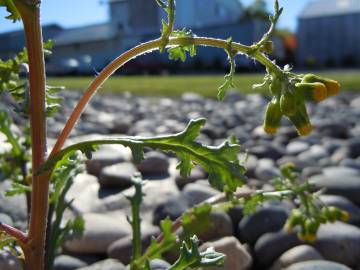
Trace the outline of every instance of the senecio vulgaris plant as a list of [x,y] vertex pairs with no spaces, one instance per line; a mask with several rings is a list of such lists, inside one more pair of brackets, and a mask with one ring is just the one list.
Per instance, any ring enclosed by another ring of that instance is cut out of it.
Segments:
[[[100,144],[120,144],[130,148],[136,163],[144,158],[143,149],[147,147],[175,153],[179,158],[178,168],[183,176],[188,176],[196,163],[200,165],[209,173],[209,182],[214,188],[223,191],[223,195],[212,198],[190,209],[174,222],[167,219],[161,222],[161,235],[153,239],[150,246],[142,253],[140,229],[141,225],[140,210],[143,195],[142,188],[144,183],[138,175],[133,178],[135,194],[129,198],[132,208],[132,216],[129,220],[133,229],[133,254],[130,266],[131,270],[150,269],[149,261],[176,246],[180,247],[179,258],[169,269],[205,268],[209,266],[222,266],[225,256],[211,249],[199,252],[199,241],[194,233],[202,229],[211,211],[225,210],[242,203],[245,213],[251,213],[263,201],[277,199],[291,199],[296,206],[285,225],[286,230],[296,230],[300,238],[306,241],[314,241],[320,224],[348,218],[347,213],[333,207],[328,207],[319,202],[319,192],[313,192],[309,183],[301,181],[290,165],[282,167],[282,177],[275,180],[275,191],[270,192],[239,189],[246,183],[245,170],[237,156],[241,148],[233,137],[218,146],[207,146],[195,141],[206,119],[191,120],[184,131],[173,135],[153,137],[124,137],[113,139],[100,138],[96,140],[81,142],[64,148],[64,144],[89,101],[103,83],[118,69],[136,57],[157,50],[168,53],[170,59],[185,61],[188,55],[195,58],[197,46],[209,46],[221,49],[227,53],[231,70],[225,77],[224,83],[219,87],[218,98],[222,101],[228,89],[235,87],[233,79],[236,67],[235,57],[239,54],[252,58],[266,68],[266,74],[262,83],[253,88],[269,88],[272,99],[266,107],[264,129],[267,133],[275,134],[283,116],[291,121],[300,135],[307,135],[313,130],[305,105],[306,100],[319,102],[339,92],[340,86],[338,82],[311,74],[299,75],[292,72],[290,66],[280,67],[267,56],[273,51],[273,44],[270,39],[283,10],[275,0],[275,14],[270,17],[271,27],[258,43],[248,46],[234,41],[230,38],[226,40],[197,36],[188,29],[174,30],[175,0],[156,0],[157,4],[167,13],[167,19],[162,22],[161,37],[141,44],[123,53],[102,70],[88,87],[72,112],[50,153],[47,153],[46,119],[56,112],[60,100],[55,94],[61,88],[46,86],[44,58],[51,48],[51,42],[43,43],[40,21],[41,0],[0,0],[0,6],[5,6],[9,14],[8,19],[15,21],[22,20],[26,39],[26,49],[13,59],[0,62],[0,90],[10,98],[16,110],[25,119],[24,139],[20,139],[11,129],[11,117],[5,112],[1,112],[0,130],[6,137],[11,147],[11,152],[1,156],[2,168],[14,182],[9,195],[25,193],[27,197],[29,217],[28,231],[24,232],[1,222],[2,242],[23,258],[24,268],[34,270],[51,269],[56,251],[66,238],[81,230],[84,225],[80,217],[62,225],[62,213],[72,203],[66,202],[65,196],[78,169],[76,155],[80,150],[88,159]],[[26,73],[28,80],[24,82],[20,77],[20,73]],[[180,235],[175,234],[179,228],[183,228]]]

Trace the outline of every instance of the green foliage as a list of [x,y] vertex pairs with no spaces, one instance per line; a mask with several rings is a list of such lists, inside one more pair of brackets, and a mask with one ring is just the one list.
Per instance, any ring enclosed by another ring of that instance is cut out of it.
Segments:
[[[187,44],[189,45],[180,45],[171,47],[168,49],[169,59],[177,61],[180,60],[183,62],[185,62],[187,58],[187,52],[191,58],[192,57],[196,56],[197,51],[196,50],[196,46],[192,44]],[[177,30],[172,32],[170,36],[170,37],[177,38],[191,38],[194,36],[191,30],[188,30],[185,29],[181,30]]]
[[225,258],[224,254],[216,252],[213,248],[209,248],[204,252],[200,252],[198,248],[199,246],[199,241],[195,235],[189,240],[190,244],[189,247],[184,240],[180,249],[180,256],[178,260],[168,270],[182,270],[190,268],[192,269],[212,267],[218,267],[223,266]]
[[156,258],[160,258],[164,252],[169,250],[176,245],[177,237],[172,231],[172,223],[170,219],[165,219],[160,222],[160,226],[163,237],[159,243],[154,237],[152,240],[150,245],[145,252],[141,257],[133,261],[132,264],[133,269],[144,269],[145,265],[149,270],[149,261]]
[[85,226],[84,221],[81,216],[77,216],[73,219],[68,220],[65,224],[63,221],[63,216],[65,211],[71,207],[72,201],[66,201],[66,195],[73,183],[73,180],[76,175],[82,171],[81,167],[79,165],[79,161],[76,156],[72,154],[68,154],[61,160],[57,164],[51,176],[51,186],[49,198],[49,215],[48,234],[46,250],[46,269],[51,270],[54,262],[55,256],[58,252],[66,240],[76,238],[81,236]]
[[13,0],[0,0],[0,7],[2,6],[6,8],[6,9],[9,14],[6,18],[6,19],[13,20],[11,21],[15,22],[21,19],[20,15],[15,5],[14,4]]
[[198,234],[209,229],[210,227],[209,216],[211,212],[212,208],[212,204],[205,203],[194,207],[185,212],[182,216],[183,237],[188,238],[195,234]]
[[[29,113],[29,94],[28,83],[23,80],[20,76],[21,72],[27,75],[28,71],[28,57],[27,50],[25,48],[14,57],[14,58],[4,61],[0,59],[0,93],[6,93],[10,94],[14,102],[15,110],[24,117],[27,117]],[[54,115],[60,107],[60,103],[62,102],[62,98],[57,95],[60,91],[64,89],[63,87],[51,86],[46,86],[46,112],[49,117]],[[54,44],[54,40],[48,40],[43,45],[45,55],[51,55],[51,51]]]
[[209,181],[212,186],[220,190],[229,191],[233,192],[246,181],[245,172],[245,168],[240,165],[237,155],[240,150],[239,144],[231,144],[227,141],[217,147],[207,146],[197,142],[195,140],[199,135],[201,127],[205,124],[205,119],[190,120],[190,122],[184,131],[177,134],[150,138],[132,137],[128,137],[113,139],[102,139],[82,142],[68,147],[64,149],[46,161],[37,173],[40,173],[52,169],[56,164],[60,160],[69,153],[78,150],[82,151],[89,157],[97,146],[103,144],[120,144],[131,148],[135,160],[140,161],[143,157],[143,151],[144,147],[163,150],[163,151],[176,153],[181,158],[178,166],[184,177],[189,175],[190,169],[194,164],[200,164],[209,174]]
[[236,57],[237,52],[232,50],[232,38],[228,38],[228,48],[226,51],[228,55],[228,59],[230,64],[230,72],[224,77],[225,81],[218,89],[218,94],[217,96],[219,100],[223,100],[228,90],[236,88],[236,87],[234,83],[234,77],[236,70],[235,55]]
[[[142,188],[144,184],[140,174],[137,174],[132,177],[132,182],[135,189],[135,192],[133,196],[127,196],[127,198],[130,202],[132,211],[132,218],[128,217],[129,222],[132,227],[132,231],[133,235],[132,240],[132,260],[134,261],[140,258],[142,250],[141,235],[141,226],[140,207],[143,200],[144,193],[142,192]],[[138,269],[136,265],[133,265],[130,269],[134,270]]]

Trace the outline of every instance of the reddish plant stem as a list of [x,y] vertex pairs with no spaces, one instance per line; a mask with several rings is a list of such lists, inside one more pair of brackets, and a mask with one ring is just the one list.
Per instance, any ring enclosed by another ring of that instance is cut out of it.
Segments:
[[2,231],[11,236],[14,237],[21,242],[22,245],[26,244],[28,240],[26,234],[20,230],[9,225],[5,224],[1,222],[0,223],[0,231]]
[[49,178],[49,173],[38,175],[34,174],[46,158],[46,105],[45,94],[46,81],[42,31],[40,23],[40,6],[27,4],[20,0],[13,0],[21,15],[25,32],[26,47],[28,52],[29,68],[30,101],[29,108],[30,123],[32,146],[32,184],[31,203],[29,227],[28,241],[24,248],[25,260],[25,270],[40,270],[44,269],[44,261],[47,218],[48,206]]

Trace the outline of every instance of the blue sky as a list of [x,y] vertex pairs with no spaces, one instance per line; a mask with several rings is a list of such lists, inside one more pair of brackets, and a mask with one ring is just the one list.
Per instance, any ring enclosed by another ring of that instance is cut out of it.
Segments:
[[[107,6],[100,3],[106,1],[96,0],[63,0],[59,1],[55,0],[42,0],[42,21],[44,24],[53,23],[58,23],[65,27],[71,27],[107,21],[108,16],[107,11]],[[288,28],[292,30],[296,30],[296,18],[309,0],[280,0],[281,5],[286,9],[281,19],[280,26]],[[21,23],[14,24],[7,20],[2,19],[6,14],[5,8],[0,8],[0,33],[9,31],[21,28]],[[252,0],[242,0],[243,4],[248,4],[252,2]],[[269,7],[273,5],[274,0],[267,0]]]

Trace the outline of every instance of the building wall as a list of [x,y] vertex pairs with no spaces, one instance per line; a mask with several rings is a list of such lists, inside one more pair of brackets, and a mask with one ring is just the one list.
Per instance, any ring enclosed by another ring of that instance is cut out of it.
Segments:
[[298,31],[298,49],[297,62],[303,66],[307,65],[322,66],[360,66],[360,14],[349,14],[345,15],[300,19]]

